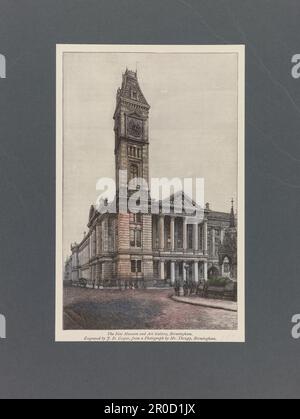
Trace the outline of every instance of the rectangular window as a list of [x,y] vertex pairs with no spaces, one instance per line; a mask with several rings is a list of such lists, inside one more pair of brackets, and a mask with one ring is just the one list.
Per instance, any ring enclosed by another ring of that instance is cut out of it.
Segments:
[[135,221],[138,225],[139,224],[142,222],[142,217],[141,213],[137,213],[136,215],[135,213]]
[[142,156],[142,151],[140,147],[132,146],[128,146],[127,153],[128,151],[128,156],[136,158],[139,158],[139,160]]
[[142,261],[140,260],[131,260],[131,272],[134,273],[141,273],[142,271]]
[[135,247],[135,230],[131,229],[130,232],[130,245],[131,247]]
[[140,248],[141,246],[142,248],[142,237],[141,230],[136,230],[136,247]]
[[200,250],[204,249],[203,248],[203,230],[202,225],[199,225],[198,230],[198,243],[199,243],[198,245]]
[[188,249],[192,249],[193,247],[193,225],[188,224],[187,228],[188,240]]
[[136,272],[136,262],[137,261],[133,260],[131,262],[131,272],[134,273]]
[[142,272],[142,262],[143,261],[139,260],[137,262],[137,272],[140,273]]
[[130,229],[130,246],[133,247],[141,248],[142,246],[142,234],[141,230]]

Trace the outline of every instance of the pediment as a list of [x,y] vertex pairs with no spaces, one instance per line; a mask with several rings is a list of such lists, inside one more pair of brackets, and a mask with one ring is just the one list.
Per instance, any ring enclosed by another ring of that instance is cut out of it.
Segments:
[[174,194],[173,194],[168,198],[162,200],[162,207],[167,206],[170,201],[171,212],[172,211],[177,212],[176,209],[178,210],[182,209],[182,212],[187,214],[190,215],[192,211],[196,212],[199,218],[203,218],[204,216],[204,208],[196,204],[189,195],[185,194],[184,191],[179,191]]

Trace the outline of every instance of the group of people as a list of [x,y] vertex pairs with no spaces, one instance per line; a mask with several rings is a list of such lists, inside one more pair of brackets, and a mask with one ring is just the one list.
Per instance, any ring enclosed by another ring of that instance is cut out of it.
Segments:
[[186,296],[196,295],[201,296],[205,296],[207,292],[207,283],[205,282],[200,281],[197,283],[193,281],[184,281],[183,284],[180,280],[176,280],[174,285],[174,289],[175,293],[176,296],[180,296],[180,289],[183,288],[183,295]]
[[118,282],[118,288],[121,290],[125,290],[129,289],[133,290],[138,289],[144,289],[145,287],[144,281],[141,279],[127,279],[129,280],[119,281]]

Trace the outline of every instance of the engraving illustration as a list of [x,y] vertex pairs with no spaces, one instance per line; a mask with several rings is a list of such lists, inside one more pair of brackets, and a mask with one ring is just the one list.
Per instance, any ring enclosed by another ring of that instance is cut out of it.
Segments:
[[56,339],[70,341],[183,341],[190,342],[213,341],[244,341],[244,91],[244,50],[242,46],[153,47],[148,46],[78,46],[59,45],[57,52],[58,63],[57,136],[57,208]]

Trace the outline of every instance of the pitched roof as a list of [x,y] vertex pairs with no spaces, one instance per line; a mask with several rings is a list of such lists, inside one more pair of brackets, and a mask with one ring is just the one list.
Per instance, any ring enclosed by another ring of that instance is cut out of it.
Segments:
[[120,89],[118,89],[118,95],[117,93],[118,98],[126,99],[137,103],[143,105],[149,109],[150,107],[144,96],[139,84],[137,76],[137,72],[126,69],[126,71],[123,75],[122,85]]
[[200,218],[204,218],[204,208],[203,208],[193,201],[191,197],[182,191],[178,191],[166,198],[160,201],[161,207],[167,209],[169,208],[169,204],[171,209],[182,210],[191,217],[193,217],[193,214]]

